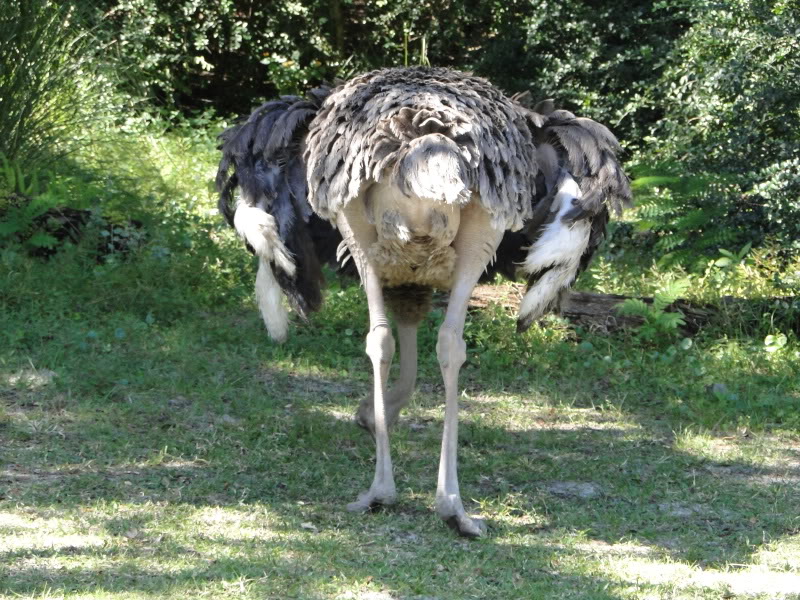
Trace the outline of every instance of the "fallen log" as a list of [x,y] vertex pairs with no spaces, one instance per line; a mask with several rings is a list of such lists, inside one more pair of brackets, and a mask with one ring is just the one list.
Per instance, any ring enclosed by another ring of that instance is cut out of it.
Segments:
[[[719,305],[701,305],[680,299],[666,308],[667,312],[682,311],[686,323],[681,330],[687,335],[694,334],[713,319],[727,315],[741,326],[755,329],[763,326],[765,317],[770,319],[775,327],[784,331],[791,330],[800,335],[800,296],[793,296],[753,299],[739,298],[727,296],[722,298]],[[639,316],[620,315],[618,308],[625,300],[636,298],[650,305],[654,298],[576,291],[571,291],[562,305],[561,315],[576,324],[595,331],[609,332],[638,327],[643,321]],[[525,290],[524,284],[506,284],[497,286],[482,285],[475,288],[470,304],[474,307],[484,307],[494,302],[516,311]]]
[[[622,329],[638,327],[643,321],[642,317],[637,316],[620,314],[618,308],[623,302],[634,297],[615,294],[605,294],[571,291],[562,307],[562,316],[589,329],[610,332]],[[684,300],[679,300],[666,307],[665,312],[673,312],[680,311],[684,316],[685,324],[682,328],[686,334],[694,334],[714,315],[714,311],[709,307],[695,306]],[[642,301],[649,305],[653,303],[653,297],[637,297]]]

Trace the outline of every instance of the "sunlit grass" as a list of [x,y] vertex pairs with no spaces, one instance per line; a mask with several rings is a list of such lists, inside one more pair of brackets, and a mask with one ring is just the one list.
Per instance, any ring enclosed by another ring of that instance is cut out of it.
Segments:
[[[790,333],[785,347],[769,348],[762,335],[714,323],[683,347],[675,340],[647,344],[628,333],[609,335],[578,329],[555,316],[517,336],[508,301],[470,312],[467,327],[468,359],[462,373],[459,475],[468,509],[489,519],[490,536],[471,542],[455,538],[433,513],[442,413],[441,383],[434,345],[443,310],[435,309],[421,328],[419,387],[391,439],[400,502],[378,513],[354,516],[343,509],[370,481],[374,454],[373,441],[350,421],[356,405],[371,383],[370,365],[363,352],[366,307],[360,287],[334,277],[325,308],[308,324],[294,322],[291,338],[281,347],[268,341],[252,299],[253,270],[237,239],[218,223],[207,183],[213,171],[213,138],[205,133],[148,133],[125,142],[93,166],[120,164],[107,173],[110,206],[123,211],[116,193],[132,193],[135,211],[148,213],[149,238],[134,254],[97,261],[90,240],[43,263],[14,248],[3,250],[0,331],[0,598],[265,598],[397,600],[444,599],[793,597],[800,577],[798,400],[797,341]],[[682,273],[661,273],[605,261],[583,280],[612,291],[643,293]]]

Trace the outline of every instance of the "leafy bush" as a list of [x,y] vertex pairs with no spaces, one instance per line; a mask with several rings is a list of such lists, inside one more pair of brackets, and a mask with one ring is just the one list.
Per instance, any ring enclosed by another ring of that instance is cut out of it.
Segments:
[[108,76],[109,70],[103,68],[98,60],[99,50],[89,31],[78,22],[76,10],[69,5],[51,0],[7,0],[0,4],[0,152],[10,161],[23,161],[26,166],[35,162],[52,161],[85,143],[90,126],[96,124],[102,116],[111,112],[113,89]]
[[[800,252],[800,78],[800,51],[797,34],[800,29],[800,8],[789,0],[730,0],[698,4],[692,27],[679,42],[659,83],[649,91],[649,104],[663,107],[665,115],[654,127],[647,156],[640,159],[666,174],[699,178],[707,183],[699,189],[661,190],[647,207],[661,211],[657,232],[662,251],[686,249],[683,259],[705,248],[723,245],[741,246],[748,242],[758,244],[770,237],[787,252]],[[650,221],[655,214],[644,212],[644,217]]]
[[658,80],[674,44],[691,23],[683,2],[638,1],[625,3],[565,0],[561,2],[533,3],[522,1],[505,3],[491,32],[470,57],[475,69],[509,91],[530,90],[535,94],[555,98],[557,102],[608,125],[626,145],[636,149],[642,136],[663,114],[663,106],[640,101]]
[[539,4],[521,0],[483,2],[409,3],[404,0],[384,0],[380,2],[304,0],[255,4],[232,0],[184,0],[167,4],[153,0],[103,0],[96,19],[127,61],[141,67],[141,76],[135,83],[145,83],[156,97],[191,109],[211,105],[224,112],[246,113],[260,97],[301,91],[311,85],[375,68],[424,62],[424,53],[432,64],[477,71],[511,92],[532,89],[536,95],[556,97],[587,114],[615,123],[626,133],[641,121],[650,122],[661,113],[631,101],[657,79],[671,45],[688,23],[680,7],[647,0],[626,4],[577,0]]
[[0,247],[20,243],[31,254],[50,255],[62,241],[77,241],[80,229],[91,219],[88,210],[95,202],[73,187],[67,189],[63,180],[78,181],[74,174],[66,175],[74,165],[69,157],[79,151],[85,152],[105,131],[116,117],[119,98],[113,86],[113,63],[101,56],[103,48],[82,21],[78,10],[69,4],[48,0],[11,0],[0,4]]
[[105,0],[98,3],[94,18],[108,40],[116,42],[123,61],[136,67],[127,83],[127,90],[137,95],[142,87],[156,98],[169,106],[176,102],[183,108],[207,108],[211,102],[219,111],[244,112],[261,96],[296,91],[312,82],[333,75],[344,62],[335,52],[330,39],[327,2],[297,2],[245,3],[232,0],[187,0],[166,4],[155,0]]

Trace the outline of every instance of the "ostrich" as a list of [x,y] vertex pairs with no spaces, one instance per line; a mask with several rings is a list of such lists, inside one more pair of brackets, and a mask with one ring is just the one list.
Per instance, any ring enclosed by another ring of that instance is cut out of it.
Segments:
[[[526,96],[507,97],[486,80],[446,68],[387,68],[364,74],[333,88],[313,89],[306,98],[286,96],[258,107],[247,119],[220,134],[222,157],[217,178],[221,211],[259,260],[255,286],[257,302],[271,338],[282,342],[287,336],[288,320],[284,297],[301,318],[321,308],[324,280],[320,265],[352,258],[367,296],[369,319],[366,348],[374,373],[374,391],[358,407],[356,421],[372,433],[377,447],[373,483],[347,509],[364,512],[374,506],[391,504],[396,498],[388,432],[414,389],[417,367],[416,328],[430,307],[432,288],[449,292],[449,299],[435,348],[445,387],[445,416],[435,504],[437,513],[462,536],[484,535],[486,524],[464,512],[457,479],[458,375],[467,355],[463,332],[469,297],[479,279],[500,272],[514,279],[519,269],[527,278],[527,289],[519,308],[518,330],[522,331],[549,309],[554,308],[602,240],[610,211],[619,213],[631,198],[629,183],[617,160],[618,142],[605,126],[554,107],[549,99],[532,108]],[[396,347],[387,312],[391,311],[396,321],[400,360],[399,380],[388,389],[388,372]]]

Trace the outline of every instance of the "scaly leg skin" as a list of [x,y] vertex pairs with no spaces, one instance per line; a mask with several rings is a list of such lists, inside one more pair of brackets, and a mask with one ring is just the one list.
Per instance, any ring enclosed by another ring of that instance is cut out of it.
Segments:
[[[385,406],[387,426],[390,430],[398,419],[401,409],[408,403],[415,387],[417,371],[417,324],[404,323],[400,322],[397,327],[400,357],[400,370],[398,379],[385,396]],[[356,423],[368,431],[375,437],[374,398],[374,394],[371,394],[362,399],[356,415]]]
[[385,308],[380,281],[363,252],[374,242],[377,236],[374,226],[368,223],[363,214],[363,206],[358,207],[359,203],[354,201],[340,215],[337,224],[355,261],[365,287],[369,307],[370,330],[366,338],[366,352],[372,362],[374,377],[374,389],[373,393],[375,422],[376,464],[374,479],[369,489],[347,506],[348,511],[361,512],[369,510],[375,506],[392,504],[396,498],[396,489],[393,477],[385,407],[386,392],[389,369],[394,352],[395,346]]
[[504,232],[492,228],[490,217],[478,202],[474,201],[462,210],[460,227],[453,244],[457,254],[454,279],[444,321],[439,331],[436,350],[445,386],[445,417],[436,496],[436,509],[438,514],[461,535],[467,537],[476,537],[484,535],[486,531],[485,522],[466,515],[460,495],[457,473],[458,403],[458,377],[460,369],[466,358],[466,345],[463,339],[463,332],[469,298],[481,274],[494,255]]

